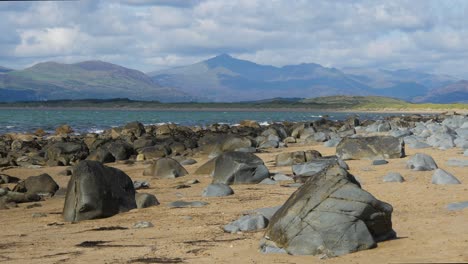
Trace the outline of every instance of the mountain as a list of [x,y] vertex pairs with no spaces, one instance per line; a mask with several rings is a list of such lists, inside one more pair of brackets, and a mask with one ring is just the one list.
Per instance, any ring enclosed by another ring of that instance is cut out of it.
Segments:
[[445,103],[468,103],[468,80],[462,80],[439,88],[434,89],[430,91],[426,95],[421,97],[415,98],[414,102],[422,102]]
[[70,99],[101,98],[99,99],[116,98],[128,98],[138,100],[183,101],[191,100],[192,98],[181,91],[171,88],[163,87],[156,84],[146,75],[142,72],[102,61],[87,61],[73,64],[65,64],[53,62],[46,62],[37,64],[24,70],[12,71],[0,75],[0,101],[37,100]]
[[6,73],[14,70],[0,66],[0,74]]
[[213,58],[191,65],[149,73],[153,80],[160,85],[178,88],[192,95],[203,95],[214,101],[250,101],[276,97],[313,97],[337,94],[348,95],[366,95],[371,94],[371,89],[366,85],[349,77],[338,69],[324,67],[318,64],[308,63],[278,67],[257,64],[249,61],[237,59],[226,54],[222,54]]
[[292,97],[302,98],[335,95],[366,95],[387,96],[409,101],[430,94],[433,89],[446,86],[459,80],[447,75],[440,75],[421,72],[409,69],[393,70],[358,68],[347,68],[343,70],[324,67],[318,64],[308,63],[278,67],[257,64],[249,61],[237,59],[226,54],[222,54],[213,58],[190,65],[154,72],[148,74],[157,84],[178,88],[192,95],[202,94],[215,101],[253,101],[277,97],[281,98]]

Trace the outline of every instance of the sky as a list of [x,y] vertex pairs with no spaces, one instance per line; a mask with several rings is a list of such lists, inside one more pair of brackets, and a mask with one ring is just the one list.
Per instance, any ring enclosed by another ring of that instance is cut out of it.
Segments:
[[278,66],[311,62],[329,67],[352,68],[413,69],[468,79],[468,1],[462,0],[435,1],[429,0],[386,1],[370,0],[335,0],[325,1],[303,0],[122,0],[84,0],[80,1],[0,1],[0,66],[19,69],[31,66],[38,62],[51,61],[71,63],[87,60],[102,60],[147,72],[190,64],[224,53],[258,63]]

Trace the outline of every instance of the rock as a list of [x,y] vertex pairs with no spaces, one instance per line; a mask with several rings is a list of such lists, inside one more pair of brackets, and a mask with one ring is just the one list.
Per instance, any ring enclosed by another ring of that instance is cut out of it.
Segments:
[[384,160],[373,160],[372,163],[372,165],[383,165],[388,164],[388,161]]
[[436,184],[440,185],[445,184],[461,184],[461,183],[456,177],[444,170],[440,169],[436,169],[432,177],[432,184]]
[[228,196],[234,194],[234,193],[233,189],[229,186],[225,184],[221,183],[215,183],[209,185],[203,190],[202,197],[217,197]]
[[244,120],[239,123],[240,126],[252,128],[257,129],[261,128],[258,122],[253,120]]
[[203,207],[209,204],[207,202],[199,201],[188,202],[184,201],[174,201],[176,202],[172,202],[167,206],[170,208],[194,208]]
[[175,178],[187,175],[188,173],[183,166],[180,165],[176,160],[169,158],[161,158],[149,164],[151,165],[145,169],[143,173],[144,176],[151,176],[161,178]]
[[134,181],[133,184],[135,190],[142,189],[146,189],[150,187],[150,184],[146,181]]
[[417,171],[428,171],[433,170],[438,168],[438,167],[433,158],[427,154],[417,153],[407,161],[407,168]]
[[259,183],[257,184],[266,185],[275,185],[277,182],[276,181],[269,178],[266,178]]
[[450,159],[447,161],[447,165],[449,166],[464,167],[468,167],[468,160],[458,159]]
[[137,207],[137,208],[142,209],[140,208],[145,208],[158,205],[160,204],[156,197],[154,195],[146,193],[136,193],[135,195],[135,199]]
[[135,199],[135,192],[133,183],[129,176],[122,171],[115,168],[105,166],[98,162],[94,161],[82,161],[74,167],[74,172],[68,184],[63,212],[63,216],[66,221],[74,222],[84,220],[109,217],[121,212],[125,212],[137,207]]
[[465,150],[463,155],[468,157],[468,149]]
[[286,137],[283,141],[283,142],[288,144],[291,143],[296,143],[296,139],[293,137]]
[[68,125],[65,124],[65,125],[60,126],[56,128],[55,133],[57,135],[66,135],[70,134],[74,132],[72,128]]
[[342,139],[340,138],[333,138],[325,142],[324,143],[323,145],[326,147],[335,147],[339,144]]
[[103,147],[103,148],[110,152],[116,161],[129,159],[129,157],[135,154],[135,152],[132,145],[122,140],[115,140],[117,141],[113,141],[106,143]]
[[218,157],[215,162],[215,168],[213,174],[213,183],[236,184],[253,184],[258,183],[264,179],[269,177],[269,171],[260,158],[251,153],[235,152],[226,152]]
[[389,172],[385,177],[384,175],[383,181],[386,182],[404,182],[404,179],[400,173]]
[[139,122],[135,121],[127,124],[122,128],[121,135],[125,136],[129,136],[134,135],[132,136],[138,137],[142,136],[146,131],[145,130],[144,125]]
[[24,180],[20,182],[14,187],[13,191],[31,194],[37,194],[43,196],[53,196],[59,188],[58,184],[56,183],[50,175],[46,174],[42,174],[37,176],[31,176]]
[[49,165],[67,166],[73,163],[78,162],[85,159],[88,155],[88,149],[86,145],[82,142],[78,143],[70,142],[56,142],[47,147],[45,155]]
[[4,184],[15,183],[19,182],[20,179],[19,178],[4,174],[0,174],[0,184]]
[[418,141],[408,145],[411,148],[416,149],[420,149],[428,148],[432,147],[428,144],[423,142],[421,142]]
[[197,163],[197,161],[193,159],[185,159],[179,163],[182,165],[192,165]]
[[110,151],[104,148],[99,148],[90,153],[90,155],[85,159],[89,160],[98,161],[102,163],[108,163],[115,162],[116,159],[115,158]]
[[375,136],[369,137],[343,138],[337,146],[336,155],[344,160],[353,159],[369,159],[373,160],[378,159],[391,159],[400,158],[404,156],[405,154],[403,141],[397,138],[389,136]]
[[315,150],[309,150],[307,151],[298,151],[286,153],[281,153],[276,156],[275,159],[276,166],[288,166],[298,164],[300,164],[322,157],[321,153]]
[[[304,183],[308,178],[313,177],[318,173],[324,169],[334,164],[340,164],[339,159],[333,156],[324,158],[313,160],[307,163],[292,166],[293,176],[294,180],[300,182]],[[348,169],[346,164],[341,164],[342,168]]]
[[186,182],[184,183],[190,185],[201,183],[200,182],[198,179],[192,179],[194,180],[190,180]]
[[137,229],[146,228],[154,227],[154,226],[151,222],[145,221],[140,221],[136,223],[133,226],[133,228]]
[[146,147],[139,150],[140,154],[144,155],[145,160],[148,160],[161,158],[169,156],[171,154],[171,150],[166,146],[162,145],[156,145],[154,146]]
[[468,201],[464,201],[466,202],[452,203],[447,205],[447,209],[453,211],[460,210],[464,210],[462,209],[468,208]]
[[273,180],[278,181],[288,181],[293,180],[293,178],[281,173],[278,173],[273,176]]
[[32,213],[31,217],[32,216],[34,218],[47,217],[47,214],[45,213]]
[[262,215],[246,215],[230,223],[223,228],[225,232],[232,233],[236,233],[240,231],[253,231],[263,229],[268,225],[268,220]]
[[253,210],[247,211],[247,214],[258,214],[262,215],[269,221],[272,217],[281,207],[281,205],[277,206],[264,208],[261,208]]
[[393,210],[391,205],[378,200],[369,193],[361,189],[352,175],[338,165],[335,164],[311,178],[289,198],[285,204],[275,213],[268,226],[261,244],[261,252],[271,247],[284,249],[288,254],[297,255],[317,255],[324,254],[328,257],[338,256],[375,247],[377,242],[397,237],[392,228],[391,215]]

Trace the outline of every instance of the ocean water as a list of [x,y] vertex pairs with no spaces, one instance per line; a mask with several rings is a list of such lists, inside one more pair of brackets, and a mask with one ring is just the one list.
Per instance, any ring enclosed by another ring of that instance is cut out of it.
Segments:
[[263,124],[267,124],[284,121],[311,121],[319,119],[323,116],[327,115],[330,120],[343,120],[350,116],[356,115],[363,120],[366,119],[375,119],[397,114],[381,113],[349,113],[304,111],[191,111],[187,110],[175,111],[147,110],[93,110],[59,109],[0,109],[0,134],[15,132],[34,132],[36,129],[41,128],[48,132],[54,131],[56,127],[64,124],[68,124],[78,133],[85,133],[92,132],[99,133],[106,129],[124,125],[129,122],[138,121],[146,125],[154,124],[173,123],[183,125],[195,125],[204,126],[215,123],[236,124],[243,120],[255,120]]

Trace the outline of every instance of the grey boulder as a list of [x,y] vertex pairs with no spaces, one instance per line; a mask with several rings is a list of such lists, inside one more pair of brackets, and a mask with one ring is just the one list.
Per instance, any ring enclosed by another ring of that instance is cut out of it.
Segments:
[[407,168],[417,171],[428,171],[437,169],[438,167],[433,158],[430,156],[426,154],[421,153],[417,153],[407,161]]
[[146,193],[136,193],[135,195],[135,199],[137,207],[138,208],[145,208],[158,205],[160,204],[156,197],[156,196]]
[[53,196],[59,188],[58,184],[56,183],[50,175],[46,174],[42,174],[37,176],[31,176],[24,180],[20,182],[14,187],[13,191],[26,193],[31,194],[37,194],[43,196]]
[[400,173],[391,172],[384,176],[383,181],[386,182],[404,182],[404,178],[403,177]]
[[230,233],[236,233],[240,231],[253,231],[263,229],[267,227],[268,223],[268,219],[263,216],[264,215],[258,214],[256,215],[247,215],[240,218],[224,226],[224,231]]
[[369,193],[361,189],[352,175],[338,165],[334,164],[308,180],[304,185],[297,190],[275,214],[271,219],[260,247],[263,252],[273,249],[283,249],[288,253],[294,255],[313,255],[324,254],[329,257],[338,256],[358,251],[376,247],[377,242],[393,238],[397,235],[392,228],[391,216],[393,209],[391,205],[378,200]]
[[119,213],[128,211],[137,207],[135,200],[135,192],[133,183],[129,176],[122,171],[115,168],[105,166],[96,161],[82,161],[74,167],[72,176],[68,184],[63,213],[65,221],[73,222],[92,219],[109,217]]
[[435,184],[439,185],[446,184],[461,184],[461,183],[456,177],[444,170],[440,169],[436,169],[432,177],[432,183]]
[[234,194],[234,192],[231,187],[225,184],[221,183],[215,183],[208,185],[203,191],[202,196],[205,197],[217,197],[228,196]]
[[404,157],[405,154],[404,143],[401,139],[389,136],[374,136],[370,137],[363,137],[349,138],[351,137],[343,138],[337,146],[336,153],[337,156],[344,160],[353,159],[369,159],[373,160],[378,159],[394,159]]
[[171,158],[161,158],[149,164],[151,165],[145,169],[143,173],[144,176],[151,176],[161,178],[175,178],[189,174],[184,167],[180,165],[180,163],[175,160]]
[[258,157],[252,153],[236,152],[227,152],[222,154],[216,159],[213,174],[213,183],[236,184],[253,184],[261,182],[264,179],[269,177],[269,172],[263,161]]

